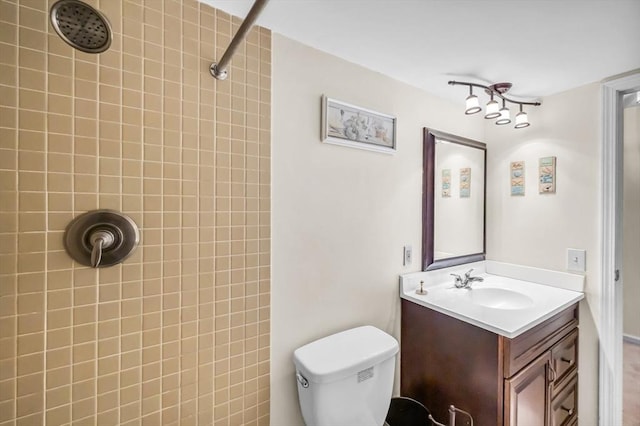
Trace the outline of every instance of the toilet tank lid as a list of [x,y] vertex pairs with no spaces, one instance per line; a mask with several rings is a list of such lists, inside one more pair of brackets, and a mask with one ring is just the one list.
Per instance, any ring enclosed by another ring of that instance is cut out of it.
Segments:
[[388,334],[372,326],[363,326],[341,332],[319,339],[301,347],[294,351],[294,362],[297,368],[309,381],[319,383],[326,383],[341,379],[375,365],[395,356],[399,348],[397,340]]

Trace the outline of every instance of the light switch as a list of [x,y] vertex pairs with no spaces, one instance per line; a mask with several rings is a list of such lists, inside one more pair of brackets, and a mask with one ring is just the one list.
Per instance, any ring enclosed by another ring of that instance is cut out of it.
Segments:
[[403,254],[403,265],[406,266],[411,264],[412,262],[412,247],[409,245],[405,246],[404,245]]
[[586,250],[580,249],[576,249],[569,248],[567,251],[567,270],[575,272],[586,272]]

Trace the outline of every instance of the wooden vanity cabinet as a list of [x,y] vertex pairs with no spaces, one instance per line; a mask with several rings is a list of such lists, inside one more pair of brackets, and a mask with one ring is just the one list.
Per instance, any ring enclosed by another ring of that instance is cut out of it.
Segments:
[[[422,402],[431,412],[436,420],[446,424],[448,420],[448,406],[452,404],[472,414],[476,425],[519,426],[568,426],[577,424],[578,342],[578,304],[573,305],[517,337],[510,339],[403,299],[402,305],[401,358],[401,394]],[[468,424],[463,415],[458,417],[458,425]]]

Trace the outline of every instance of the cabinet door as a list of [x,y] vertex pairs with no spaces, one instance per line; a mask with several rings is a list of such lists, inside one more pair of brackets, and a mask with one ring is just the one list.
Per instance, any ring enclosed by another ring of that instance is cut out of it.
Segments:
[[549,426],[550,387],[548,376],[551,357],[547,351],[512,378],[505,380],[505,393],[504,418],[506,426]]

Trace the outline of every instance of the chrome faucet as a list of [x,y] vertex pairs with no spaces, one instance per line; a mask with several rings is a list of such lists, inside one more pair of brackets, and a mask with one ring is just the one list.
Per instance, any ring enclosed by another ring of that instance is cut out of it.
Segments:
[[449,274],[455,278],[454,284],[456,288],[471,288],[471,283],[476,281],[481,282],[484,280],[482,277],[476,276],[471,276],[471,272],[475,269],[472,268],[464,274],[464,277],[457,274]]

